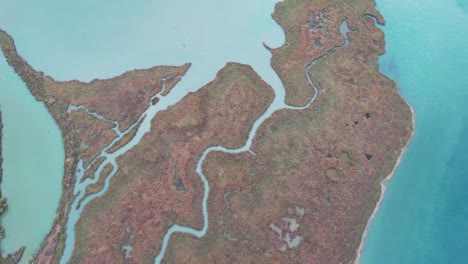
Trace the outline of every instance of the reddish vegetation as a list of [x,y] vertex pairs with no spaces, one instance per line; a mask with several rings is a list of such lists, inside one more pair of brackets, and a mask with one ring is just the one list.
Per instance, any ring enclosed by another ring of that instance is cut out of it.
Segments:
[[[124,255],[121,248],[128,234],[125,229],[129,228],[134,237],[130,242],[134,249],[132,263],[151,263],[158,252],[163,235],[169,226],[175,223],[202,228],[201,211],[201,200],[203,192],[199,177],[195,170],[197,162],[205,148],[214,145],[220,145],[232,148],[238,148],[244,144],[253,123],[267,108],[273,98],[273,90],[263,82],[250,66],[235,64],[229,64],[218,73],[215,80],[205,86],[195,93],[190,94],[177,104],[160,113],[153,119],[151,132],[145,135],[139,144],[118,159],[119,171],[111,180],[109,190],[101,197],[90,203],[85,209],[77,226],[77,242],[72,262],[89,263],[123,263]],[[176,170],[183,185],[183,190],[178,191],[174,182]]]
[[44,246],[37,256],[35,262],[36,263],[40,264],[45,263],[52,263],[52,261],[54,257],[57,253],[57,245],[59,241],[61,232],[62,232],[62,227],[59,225],[55,225],[55,226],[52,231],[46,239]]
[[[70,104],[75,105],[82,105],[91,111],[113,120],[119,122],[121,131],[127,128],[131,124],[137,121],[139,117],[149,105],[150,97],[162,90],[163,78],[167,78],[165,94],[173,88],[191,65],[187,64],[179,67],[159,66],[144,70],[138,70],[130,71],[112,79],[104,80],[95,80],[89,83],[83,83],[78,81],[58,82],[40,72],[36,71],[24,60],[17,54],[13,39],[5,32],[0,29],[0,46],[8,62],[27,85],[30,91],[38,101],[44,102],[49,111],[61,129],[65,147],[65,173],[63,183],[63,193],[58,212],[59,216],[53,225],[64,225],[68,206],[74,197],[72,192],[75,179],[75,168],[78,161],[78,156],[82,158],[85,164],[97,155],[105,145],[109,144],[116,135],[110,128],[114,126],[108,122],[89,115],[83,110],[79,110],[68,113],[67,110]],[[56,235],[51,231],[39,255],[45,255],[44,250],[57,246],[57,241],[49,238]],[[53,262],[59,257],[60,253],[53,255]],[[59,244],[63,242],[64,236],[60,236]]]
[[[344,42],[343,36],[339,33],[338,29],[341,23],[341,20],[336,19],[338,10],[330,8],[330,1],[324,1],[320,4],[315,3],[318,1],[300,1],[294,0],[287,2],[287,6],[284,4],[277,5],[277,10],[281,10],[281,12],[275,12],[272,17],[284,28],[286,39],[286,43],[281,47],[271,50],[273,55],[272,62],[272,66],[280,77],[286,90],[286,103],[290,105],[302,106],[306,104],[315,93],[305,77],[305,70],[308,64],[321,55],[332,48]],[[319,16],[319,19],[315,19],[314,16]]]
[[95,172],[105,159],[105,157],[101,157],[97,159],[96,159],[92,165],[91,165],[90,169],[85,172],[83,177],[81,180],[82,183],[86,178],[93,179],[94,179],[95,175]]
[[191,64],[186,64],[180,67],[160,66],[144,70],[136,70],[127,72],[111,79],[103,80],[94,80],[88,83],[76,81],[59,82],[31,68],[16,52],[13,40],[4,32],[0,30],[0,43],[9,63],[27,84],[29,89],[36,99],[45,103],[50,112],[61,128],[66,145],[71,147],[66,149],[68,157],[79,155],[86,164],[106,145],[115,137],[115,132],[108,129],[114,126],[106,121],[91,116],[85,117],[86,113],[83,109],[67,113],[68,106],[71,104],[76,106],[80,105],[109,119],[119,122],[120,130],[124,130],[137,121],[139,117],[149,105],[151,96],[161,91],[163,84],[163,78],[167,78],[165,94],[174,87],[189,68]]
[[[256,158],[252,153],[246,152],[235,154],[230,154],[218,151],[214,151],[209,153],[203,165],[203,172],[209,172],[211,177],[210,182],[216,182],[217,189],[215,191],[222,195],[226,192],[233,190],[233,186],[240,189],[241,192],[248,194],[250,185],[251,185],[250,178],[254,179],[255,173],[254,169],[256,162]],[[239,167],[239,163],[246,166]],[[212,199],[215,200],[223,200],[221,196],[220,199]]]
[[[345,39],[338,30],[341,23],[346,17],[349,23],[357,19],[362,20],[364,14],[371,14],[377,17],[382,22],[380,14],[374,8],[374,1],[364,0],[354,1],[348,5],[344,2],[333,3],[332,1],[322,0],[307,1],[301,0],[289,0],[277,5],[273,17],[281,26],[285,32],[286,40],[285,45],[276,49],[271,50],[273,55],[272,62],[272,66],[281,78],[286,90],[286,103],[290,105],[302,106],[306,104],[314,93],[313,89],[309,85],[305,75],[305,69],[313,60],[324,54],[330,49],[343,43]],[[366,32],[373,34],[376,32],[380,35],[380,31],[374,30],[370,30],[374,32]],[[368,35],[364,37],[369,40],[373,37]],[[365,47],[366,49],[370,48],[372,52],[373,47]],[[383,49],[383,44],[378,46]]]
[[121,131],[126,130],[131,124],[135,123],[143,111],[148,107],[151,96],[162,90],[163,78],[168,78],[165,94],[172,89],[189,68],[191,64],[186,64],[180,67],[160,66],[145,70],[140,70],[127,72],[115,78],[104,80],[95,80],[89,83],[83,83],[78,81],[58,82],[47,76],[44,79],[45,94],[44,99],[51,103],[57,101],[72,105],[84,105],[92,112],[96,112],[109,119],[119,122]]
[[[118,141],[110,148],[109,148],[107,152],[110,153],[112,153],[119,149],[128,143],[135,135],[138,130],[139,126],[140,126],[143,119],[141,119],[141,121],[134,127],[123,137]],[[155,98],[152,99],[159,99],[155,97]],[[152,100],[155,101],[157,100]]]
[[[345,17],[354,32],[349,32],[350,44],[326,56],[311,68],[310,74],[321,92],[311,107],[304,111],[283,110],[276,113],[259,128],[252,149],[257,154],[256,163],[238,161],[237,167],[230,167],[228,172],[242,172],[237,181],[229,179],[231,186],[227,186],[225,180],[220,180],[219,170],[214,163],[219,162],[218,167],[224,167],[225,153],[221,160],[206,159],[205,173],[211,184],[213,194],[238,187],[242,187],[251,170],[256,171],[252,186],[254,198],[250,200],[236,194],[229,197],[230,211],[224,214],[224,223],[230,236],[238,239],[234,242],[225,238],[219,221],[224,209],[220,196],[211,195],[209,208],[210,224],[208,234],[202,240],[180,234],[173,239],[165,259],[168,263],[348,263],[354,259],[364,228],[380,194],[379,181],[391,172],[397,158],[410,136],[412,127],[410,109],[398,93],[394,82],[379,74],[376,69],[376,58],[384,50],[382,33],[365,14],[375,13],[374,7],[366,1],[355,1],[349,5],[344,3],[333,4],[328,1],[299,1],[289,0],[277,5],[274,16],[289,35],[285,46],[273,52],[273,65],[289,76],[298,76],[285,81],[291,103],[301,105],[311,97],[311,86],[305,81],[304,70],[310,61],[332,47],[343,42],[336,27]],[[271,223],[279,227],[283,236],[288,228],[282,217],[293,217],[290,211],[297,206],[304,209],[304,217],[294,217],[299,225],[298,231],[290,233],[291,238],[299,235],[304,238],[297,247],[281,251],[285,241],[278,242],[278,233],[271,228]],[[310,21],[310,11],[323,10],[330,26],[327,30],[316,31],[304,25]],[[322,33],[322,47],[314,47],[318,52],[313,52],[311,40],[318,36]],[[327,46],[327,39],[334,41]]]
[[[85,191],[85,195],[79,201],[77,206],[79,207],[83,201],[84,200],[90,195],[99,192],[103,187],[106,179],[112,171],[113,170],[113,166],[109,163],[107,163],[104,167],[101,172],[98,180],[95,184],[91,184],[86,187]],[[91,173],[94,173],[99,166],[96,166],[96,168],[91,168]],[[93,174],[94,175],[90,178],[94,178],[95,175]]]
[[15,252],[11,254],[9,254],[5,257],[1,257],[0,259],[0,263],[5,264],[18,264],[21,259],[24,253],[25,247],[21,247]]
[[[148,70],[142,70],[129,72],[109,80],[97,80],[90,83],[82,83],[77,81],[63,82],[55,82],[49,77],[44,77],[44,97],[49,107],[58,104],[58,110],[64,115],[69,105],[84,105],[90,112],[95,112],[109,119],[119,122],[120,131],[126,130],[129,126],[137,121],[139,117],[149,105],[151,96],[161,91],[163,82],[162,78],[169,78],[166,87],[167,91],[173,88],[183,74],[188,70],[189,64],[179,67],[155,67]],[[73,150],[78,151],[86,164],[99,153],[102,148],[110,143],[116,135],[114,131],[110,130],[114,125],[108,122],[89,115],[83,110],[76,110],[67,115],[59,124],[66,135],[78,141],[79,147]]]
[[[384,52],[384,36],[367,15],[373,15],[380,24],[383,20],[370,0],[338,1],[314,0],[288,0],[277,4],[273,17],[286,32],[285,46],[272,50],[272,66],[278,73],[286,88],[286,103],[293,105],[305,105],[315,93],[305,75],[306,66],[313,60],[321,58],[309,72],[320,92],[315,102],[304,111],[282,110],[275,113],[259,127],[252,146],[253,153],[228,154],[219,152],[210,152],[203,165],[203,170],[210,184],[208,234],[200,239],[177,233],[171,240],[164,260],[168,263],[348,263],[353,260],[365,226],[380,194],[380,180],[390,173],[412,130],[410,109],[398,93],[394,82],[377,72],[377,57]],[[152,128],[134,148],[118,158],[119,170],[111,180],[108,191],[85,208],[76,228],[76,246],[71,263],[124,263],[123,244],[135,248],[130,261],[134,263],[151,263],[160,249],[162,237],[170,226],[175,223],[200,229],[202,225],[201,204],[204,189],[196,170],[196,164],[206,148],[215,144],[236,149],[244,144],[253,123],[267,108],[273,97],[272,91],[248,65],[228,64],[217,74],[216,79],[175,105],[159,113],[152,121]],[[65,112],[69,104],[82,105],[120,123],[122,130],[135,121],[149,102],[149,97],[161,89],[161,77],[171,76],[168,87],[172,88],[189,65],[178,67],[157,67],[147,70],[130,72],[112,79],[84,84],[76,81],[60,83],[35,71],[16,54],[12,40],[4,32],[0,32],[0,42],[9,62],[23,79],[37,99],[44,101],[63,131],[67,157],[64,196],[59,218],[38,257],[46,263],[54,262],[61,249],[56,247],[67,206],[71,199],[72,173],[78,154],[89,161],[114,136],[107,122],[91,117],[85,118],[78,112],[69,115]],[[330,52],[346,40],[337,29],[345,18],[353,31],[348,33],[350,45]],[[102,179],[86,190],[91,194],[102,188]],[[82,142],[93,147],[79,148]]]
[[80,152],[80,157],[83,161],[85,165],[92,161],[98,153],[118,135],[111,129],[115,126],[109,122],[104,122],[89,114],[84,110],[77,110],[69,113],[67,119],[70,119],[68,130],[70,134],[73,134],[74,138],[82,139],[77,150]]

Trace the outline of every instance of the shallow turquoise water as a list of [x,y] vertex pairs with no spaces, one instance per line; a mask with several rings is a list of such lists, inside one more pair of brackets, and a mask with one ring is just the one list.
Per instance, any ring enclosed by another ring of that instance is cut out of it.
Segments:
[[[284,41],[283,30],[270,18],[277,0],[259,1],[244,0],[235,2],[214,0],[192,1],[177,0],[173,1],[149,0],[136,2],[124,1],[93,1],[89,0],[66,2],[55,0],[48,1],[0,0],[0,26],[12,35],[17,45],[18,52],[34,67],[59,80],[77,79],[87,81],[96,78],[108,78],[135,68],[145,68],[157,65],[180,65],[189,61],[193,65],[180,83],[155,107],[149,108],[148,120],[143,123],[135,138],[139,138],[150,129],[150,119],[160,110],[179,101],[187,93],[198,89],[213,79],[218,70],[230,61],[250,64],[259,75],[274,88],[276,96],[275,101],[265,115],[267,117],[276,109],[284,107],[284,90],[278,77],[270,65],[271,53],[262,45],[265,43],[272,47],[280,46]],[[74,226],[81,213],[81,209],[71,211],[67,228],[67,233],[69,238],[62,262],[67,262],[73,250]],[[205,234],[206,226],[201,232],[182,228],[181,230],[194,234]],[[136,144],[138,140],[132,140],[119,154]],[[254,124],[254,131],[261,122]],[[179,227],[175,226],[173,230],[178,231]],[[74,190],[79,192],[79,186]]]
[[426,0],[403,1],[377,0],[378,8],[388,23],[383,29],[386,34],[387,52],[380,60],[381,71],[397,81],[403,95],[413,107],[416,114],[416,133],[405,154],[401,164],[390,183],[382,205],[370,227],[361,262],[365,264],[384,263],[468,263],[468,208],[465,204],[468,200],[468,153],[466,149],[468,142],[468,18],[467,0],[452,0],[448,1]]
[[34,254],[52,226],[61,193],[61,181],[63,173],[64,152],[59,129],[42,103],[37,102],[29,92],[23,82],[8,65],[4,56],[0,52],[0,104],[4,125],[2,147],[4,161],[3,165],[4,171],[2,186],[2,193],[8,200],[9,207],[2,217],[2,225],[5,229],[6,237],[2,242],[2,255],[14,252],[22,246],[26,246],[23,260]]
[[263,41],[275,48],[284,42],[283,30],[270,18],[277,0],[249,1],[207,0],[199,1],[177,0],[168,1],[158,0],[131,1],[125,0],[111,0],[95,1],[91,0],[71,1],[51,0],[47,1],[27,0],[0,0],[0,27],[10,33],[16,42],[18,50],[34,68],[43,71],[59,80],[77,79],[87,81],[97,78],[109,78],[135,68],[147,68],[157,65],[181,65],[188,62],[192,62],[192,67],[182,82],[178,84],[178,89],[194,91],[214,78],[215,74],[227,61],[232,61],[250,64],[272,85],[280,85],[279,80],[266,62],[270,60],[270,53],[262,46]]
[[[468,237],[467,210],[462,206],[467,197],[468,182],[464,162],[468,157],[463,147],[468,144],[467,110],[468,83],[465,75],[468,68],[468,14],[466,0],[435,1],[431,0],[400,1],[378,0],[379,8],[389,24],[384,28],[387,35],[387,54],[381,58],[381,70],[398,81],[403,94],[413,106],[417,116],[417,130],[400,167],[391,183],[382,207],[371,227],[363,257],[362,263],[465,263],[468,256],[464,249]],[[143,68],[161,64],[179,65],[186,62],[193,62],[193,67],[175,90],[170,102],[177,102],[189,91],[194,91],[213,78],[226,61],[235,61],[252,64],[255,70],[274,87],[282,86],[269,65],[270,54],[261,46],[263,41],[277,47],[285,40],[282,31],[271,19],[274,1],[238,1],[235,5],[230,1],[141,1],[137,3],[126,1],[58,1],[16,1],[0,0],[0,26],[14,36],[20,53],[35,67],[60,80],[76,79],[87,80],[114,76],[132,68]],[[2,188],[10,200],[10,216],[14,213],[14,204],[6,189],[11,189],[11,195],[38,197],[45,192],[50,201],[33,200],[38,206],[23,211],[36,213],[35,217],[19,216],[7,226],[8,216],[3,220],[7,231],[7,238],[2,245],[6,252],[15,247],[9,232],[23,234],[29,247],[26,257],[35,250],[52,223],[54,211],[47,208],[57,205],[60,186],[53,173],[40,173],[42,166],[49,166],[52,172],[62,171],[63,151],[58,130],[53,122],[39,113],[45,113],[43,106],[34,107],[32,103],[17,102],[14,114],[8,113],[5,101],[28,99],[28,93],[24,86],[6,65],[3,56],[0,65],[0,97],[5,124],[5,135],[18,137],[29,128],[34,136],[23,136],[15,146],[5,143],[4,148],[20,150],[20,146],[29,147],[22,152],[35,154],[31,161],[25,159],[16,169],[32,171],[37,175],[54,178],[50,186],[36,180],[32,189],[22,182],[15,187],[9,187],[6,177],[21,173],[7,172],[9,164],[19,164],[23,156],[5,155],[5,182]],[[24,95],[11,95],[3,87],[7,78],[13,78]],[[43,225],[23,230],[20,220]],[[45,144],[35,150],[25,143],[31,140],[37,147],[38,137]],[[42,130],[51,131],[51,142],[47,141],[47,134],[40,134]],[[31,112],[20,116],[21,111],[38,111],[39,118]],[[40,239],[32,241],[28,234],[37,234]],[[23,123],[10,121],[19,115]],[[39,194],[32,196],[30,190],[41,190]],[[185,11],[179,9],[180,5],[190,5]],[[277,98],[284,96],[278,88]],[[7,137],[3,142],[16,142]],[[45,158],[39,162],[33,158]]]

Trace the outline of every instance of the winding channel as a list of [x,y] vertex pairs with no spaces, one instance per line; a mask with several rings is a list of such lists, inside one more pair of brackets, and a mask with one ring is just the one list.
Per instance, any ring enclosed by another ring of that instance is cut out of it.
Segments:
[[[196,170],[200,177],[204,185],[205,190],[202,205],[202,210],[204,218],[204,224],[202,230],[198,230],[188,227],[175,224],[169,229],[164,237],[161,250],[155,260],[155,264],[161,263],[168,245],[169,240],[172,234],[178,232],[187,233],[199,238],[203,237],[206,233],[208,229],[208,216],[207,203],[210,187],[207,179],[202,170],[202,165],[208,154],[212,151],[220,151],[233,154],[244,152],[252,152],[250,149],[257,130],[261,124],[275,112],[282,109],[301,110],[308,108],[317,98],[319,91],[309,74],[311,67],[317,63],[317,61],[340,48],[346,47],[349,43],[349,39],[347,33],[350,31],[346,20],[343,20],[340,26],[340,32],[345,38],[345,42],[338,46],[336,46],[311,62],[306,69],[306,75],[309,83],[314,90],[314,94],[310,101],[305,106],[291,106],[286,104],[283,98],[276,96],[274,100],[266,112],[255,121],[244,146],[237,149],[230,149],[220,146],[213,146],[206,149],[199,160],[197,164]],[[276,94],[276,89],[274,88]]]
[[[65,264],[69,262],[73,254],[75,243],[75,227],[85,206],[94,199],[103,195],[108,189],[110,180],[116,173],[118,169],[116,158],[123,154],[135,146],[147,132],[151,131],[151,121],[158,112],[167,109],[167,107],[175,103],[170,99],[172,92],[169,92],[166,96],[162,96],[165,90],[165,85],[166,79],[162,79],[163,85],[162,91],[154,95],[149,102],[149,106],[136,122],[130,126],[127,130],[120,132],[117,121],[111,120],[96,113],[88,111],[85,106],[76,106],[70,105],[68,111],[84,110],[89,114],[98,118],[115,124],[114,129],[118,136],[107,146],[88,164],[84,165],[82,160],[79,161],[76,172],[76,182],[74,188],[74,192],[75,198],[71,206],[66,226],[66,238],[64,251],[59,264]],[[159,264],[163,260],[171,235],[178,232],[192,235],[198,238],[204,237],[208,229],[208,214],[207,205],[210,189],[208,181],[202,170],[202,165],[210,151],[221,151],[227,153],[235,153],[250,152],[254,154],[250,149],[257,130],[263,122],[278,110],[286,109],[295,110],[303,110],[307,108],[314,102],[318,95],[319,91],[309,75],[310,68],[314,65],[321,59],[333,52],[348,45],[350,41],[347,34],[350,30],[345,19],[340,26],[340,33],[346,38],[344,43],[329,50],[311,62],[306,69],[306,76],[309,83],[314,90],[314,94],[308,103],[303,106],[290,106],[285,103],[284,87],[273,87],[275,94],[275,98],[268,108],[254,123],[244,146],[236,149],[229,149],[222,146],[215,146],[209,147],[204,151],[197,164],[196,171],[203,183],[204,187],[204,193],[202,203],[202,212],[204,219],[204,223],[201,230],[197,230],[193,228],[176,224],[169,228],[163,239],[161,250],[155,259],[154,263]],[[103,188],[98,192],[85,197],[85,191],[87,186],[94,184],[100,180],[102,170],[107,164],[111,164],[113,168],[111,172],[105,180]],[[141,122],[134,137],[126,144],[113,153],[106,153],[112,146],[130,132],[136,126]],[[102,157],[106,158],[95,171],[93,179],[87,178],[83,180],[84,173],[90,169],[95,162]],[[152,103],[153,98],[158,98],[159,102],[153,105]]]

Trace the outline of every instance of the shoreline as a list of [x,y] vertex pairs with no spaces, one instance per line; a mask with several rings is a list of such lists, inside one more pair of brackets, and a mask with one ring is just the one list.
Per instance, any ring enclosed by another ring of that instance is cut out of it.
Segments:
[[[41,260],[45,263],[56,263],[63,254],[64,244],[65,239],[64,232],[64,228],[69,218],[69,210],[74,198],[73,189],[69,186],[74,186],[76,181],[75,173],[78,162],[79,152],[75,151],[79,145],[78,140],[73,136],[67,136],[70,132],[63,128],[67,121],[67,117],[62,114],[66,111],[66,107],[64,107],[49,98],[45,91],[46,87],[45,80],[58,85],[84,85],[93,89],[104,84],[103,83],[116,81],[124,83],[130,81],[129,78],[134,75],[142,74],[148,76],[156,71],[162,71],[165,76],[166,66],[153,66],[149,68],[129,70],[123,73],[107,79],[98,79],[88,82],[82,82],[77,80],[61,81],[57,81],[53,78],[33,68],[18,54],[14,40],[6,31],[0,29],[0,49],[9,65],[24,83],[29,92],[37,102],[43,103],[48,112],[60,130],[61,136],[61,140],[64,146],[65,158],[63,166],[64,172],[61,182],[62,194],[58,202],[58,208],[51,228],[44,237],[40,246],[34,255],[35,261]],[[170,74],[174,75],[173,80],[178,82],[192,64],[187,63],[180,66],[168,66],[178,68],[183,72],[179,74],[168,69]],[[54,248],[54,252],[45,250],[47,247]],[[170,88],[166,92],[170,91],[175,85],[171,82]],[[55,230],[60,230],[59,234]]]
[[[404,153],[405,153],[406,149],[414,134],[415,122],[415,116],[412,108],[400,93],[400,96],[406,103],[409,107],[411,112],[412,124],[412,128],[411,135],[405,143],[399,150],[400,152],[396,161],[394,159],[395,164],[390,174],[388,174],[385,178],[380,181],[381,186],[381,192],[380,197],[377,202],[370,217],[367,221],[365,229],[362,235],[361,241],[357,252],[357,256],[353,263],[359,263],[362,251],[363,251],[364,243],[369,227],[370,223],[375,217],[376,213],[380,207],[382,201],[386,191],[386,186],[385,188],[384,183],[389,181],[393,176],[396,170],[399,165]],[[56,226],[55,223],[49,234],[46,238],[52,235],[54,229]],[[57,223],[57,226],[60,227],[59,223]],[[68,214],[64,217],[68,218]]]
[[380,183],[381,187],[381,192],[379,200],[378,200],[374,209],[372,213],[367,222],[366,227],[362,235],[361,241],[359,246],[356,252],[356,256],[354,261],[351,262],[354,264],[360,264],[360,262],[365,243],[369,230],[370,225],[375,218],[376,214],[380,208],[382,202],[384,198],[387,188],[384,184],[391,180],[400,164],[403,156],[405,154],[406,150],[414,136],[415,132],[415,113],[412,107],[404,97],[403,97],[399,91],[400,95],[403,99],[410,109],[412,116],[412,130],[411,134],[406,143],[402,149],[393,169]]
[[0,199],[2,196],[1,189],[1,185],[3,177],[3,161],[2,150],[3,129],[2,115],[1,108],[0,109]]

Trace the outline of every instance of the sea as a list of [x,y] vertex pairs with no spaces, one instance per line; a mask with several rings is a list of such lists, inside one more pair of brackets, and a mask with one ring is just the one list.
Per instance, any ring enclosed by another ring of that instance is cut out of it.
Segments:
[[[130,1],[126,0],[76,1],[0,0],[0,27],[14,38],[19,54],[36,69],[60,81],[73,80],[88,81],[113,77],[130,70],[148,68],[157,65],[182,65],[188,62],[192,63],[190,70],[164,100],[168,105],[179,101],[190,92],[194,92],[213,79],[218,71],[228,62],[237,62],[251,65],[256,72],[277,91],[275,100],[281,108],[284,97],[281,81],[270,65],[271,54],[264,45],[274,48],[282,45],[285,39],[284,30],[270,17],[278,0],[250,1],[210,0],[198,1],[176,0],[167,1],[159,0]],[[2,149],[4,158],[4,172],[2,192],[9,202],[10,208],[2,217],[2,225],[6,231],[6,238],[1,242],[2,256],[12,253],[21,246],[27,246],[21,263],[26,263],[28,257],[35,254],[52,226],[60,196],[64,157],[60,131],[43,104],[35,101],[19,78],[7,64],[5,57],[0,55],[0,105],[4,122],[4,137]],[[72,214],[67,225],[67,237],[74,236],[74,223],[81,214]],[[61,262],[67,262],[73,250],[73,244],[69,243]],[[191,233],[195,231],[182,228],[186,232]],[[165,252],[160,252],[158,257],[162,258]],[[178,226],[171,230],[178,231]]]
[[380,208],[370,226],[361,261],[362,264],[413,264],[468,263],[468,152],[464,150],[468,145],[468,0],[414,0],[410,1],[396,0],[377,0],[377,8],[385,18],[387,24],[382,27],[386,38],[386,53],[379,59],[380,71],[384,74],[397,81],[402,95],[414,108],[416,119],[416,130],[399,167],[390,182],[386,184],[387,190]]
[[[379,58],[380,71],[398,82],[401,93],[413,107],[416,114],[416,132],[393,179],[387,184],[388,190],[366,238],[361,263],[468,263],[468,206],[464,205],[468,198],[468,156],[464,150],[468,143],[468,60],[468,0],[391,0],[377,0],[377,7],[388,23],[382,28],[386,35],[387,53]],[[281,87],[281,82],[269,66],[271,55],[264,47],[263,42],[274,48],[284,44],[284,32],[271,18],[276,0],[253,1],[249,0],[230,1],[222,0],[189,1],[179,0],[166,1],[158,0],[130,1],[126,0],[76,1],[0,0],[0,27],[10,33],[16,41],[18,51],[33,67],[59,80],[77,79],[83,81],[108,78],[136,68],[147,68],[156,65],[179,65],[192,61],[192,68],[174,90],[174,103],[213,79],[217,71],[230,61],[250,64],[271,87]],[[22,263],[36,252],[53,223],[61,192],[64,156],[60,131],[42,103],[36,102],[20,79],[7,64],[3,54],[0,58],[0,107],[5,125],[3,142],[4,170],[2,192],[8,199],[10,207],[1,220],[7,234],[1,245],[3,255],[11,253],[21,245],[27,246]]]

